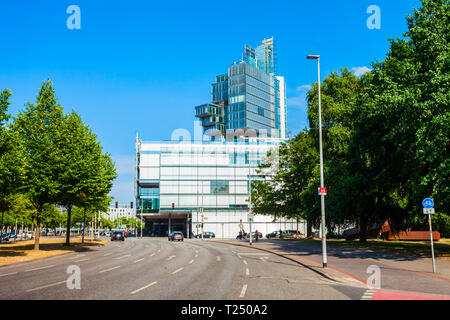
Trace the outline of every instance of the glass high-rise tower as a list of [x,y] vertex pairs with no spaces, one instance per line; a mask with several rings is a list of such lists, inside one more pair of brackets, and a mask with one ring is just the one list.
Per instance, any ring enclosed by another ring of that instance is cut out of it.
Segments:
[[261,45],[255,48],[245,45],[241,61],[229,66],[227,74],[223,74],[216,77],[216,82],[212,84],[211,102],[195,107],[195,116],[201,119],[204,132],[214,140],[221,136],[225,136],[228,130],[239,130],[244,135],[255,135],[286,139],[286,94],[284,77],[276,76],[276,54],[274,38],[262,40]]

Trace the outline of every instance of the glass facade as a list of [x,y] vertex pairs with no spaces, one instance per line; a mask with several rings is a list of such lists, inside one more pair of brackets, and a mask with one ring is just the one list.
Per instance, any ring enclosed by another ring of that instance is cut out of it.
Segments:
[[[218,129],[224,137],[226,130],[254,130],[261,136],[280,138],[286,138],[286,103],[285,90],[281,90],[279,77],[275,77],[276,67],[276,53],[274,40],[272,38],[263,40],[261,45],[254,49],[248,45],[244,45],[244,51],[241,62],[231,65],[228,69],[228,73],[216,77],[216,82],[212,84],[212,103],[223,107],[223,121],[219,124],[217,120],[202,122],[204,134],[216,136],[217,130],[211,130],[212,121],[215,125],[214,129]],[[202,118],[202,114],[198,112],[196,106],[196,117]],[[284,86],[284,79],[282,85]]]

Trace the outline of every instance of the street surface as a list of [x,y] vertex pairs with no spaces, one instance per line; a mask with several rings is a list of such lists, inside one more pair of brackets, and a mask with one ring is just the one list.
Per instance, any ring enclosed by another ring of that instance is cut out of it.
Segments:
[[[165,238],[128,238],[123,242],[119,241],[80,252],[61,255],[29,262],[0,267],[0,299],[23,299],[27,300],[40,299],[139,299],[202,300],[284,300],[361,300],[368,288],[357,281],[342,281],[331,278],[311,268],[269,252],[209,240],[187,239],[183,242],[170,242]],[[67,288],[68,279],[72,274],[67,272],[69,266],[78,266],[80,271],[80,289],[71,289]]]

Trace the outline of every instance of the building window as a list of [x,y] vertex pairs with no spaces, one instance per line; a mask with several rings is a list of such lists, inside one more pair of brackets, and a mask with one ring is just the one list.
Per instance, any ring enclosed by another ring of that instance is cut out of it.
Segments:
[[229,181],[217,180],[219,181],[211,181],[211,194],[220,195],[225,195],[229,194]]

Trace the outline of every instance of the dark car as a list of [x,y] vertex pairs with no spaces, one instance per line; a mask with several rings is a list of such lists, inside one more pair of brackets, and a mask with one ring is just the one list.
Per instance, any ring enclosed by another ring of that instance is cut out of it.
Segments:
[[180,241],[184,241],[184,237],[183,233],[178,231],[174,231],[173,233],[172,231],[168,238],[169,241],[176,241],[174,240]]
[[111,234],[111,241],[117,240],[121,240],[124,241],[125,239],[125,232],[123,231],[113,231]]
[[205,232],[204,234],[204,238],[215,238],[215,234],[212,232]]

